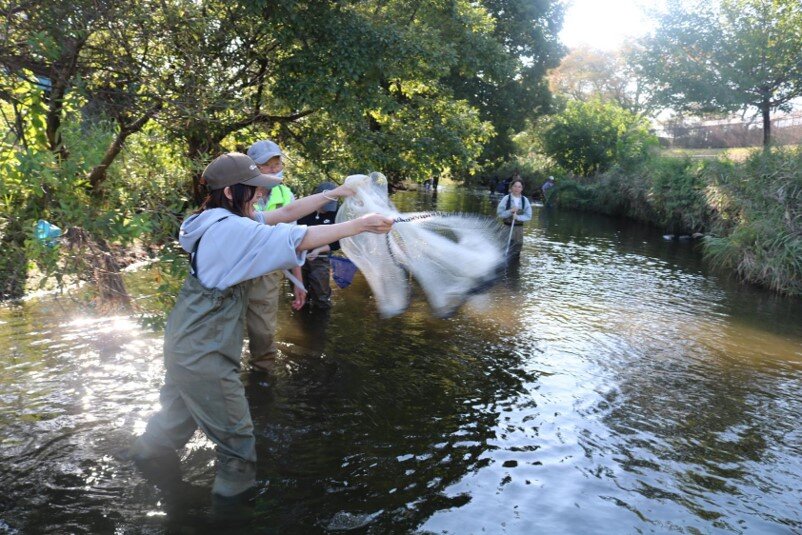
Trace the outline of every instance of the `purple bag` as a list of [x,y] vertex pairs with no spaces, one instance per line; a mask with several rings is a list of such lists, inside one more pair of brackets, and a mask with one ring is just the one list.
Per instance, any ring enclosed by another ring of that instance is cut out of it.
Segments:
[[358,269],[354,263],[348,258],[340,256],[330,256],[330,263],[332,267],[333,278],[338,287],[342,289],[347,287],[351,284]]

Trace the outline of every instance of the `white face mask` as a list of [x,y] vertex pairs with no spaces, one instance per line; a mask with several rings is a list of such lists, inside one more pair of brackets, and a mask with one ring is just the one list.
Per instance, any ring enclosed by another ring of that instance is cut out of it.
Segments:
[[283,168],[282,170],[278,172],[273,174],[275,176],[278,178],[283,180]]

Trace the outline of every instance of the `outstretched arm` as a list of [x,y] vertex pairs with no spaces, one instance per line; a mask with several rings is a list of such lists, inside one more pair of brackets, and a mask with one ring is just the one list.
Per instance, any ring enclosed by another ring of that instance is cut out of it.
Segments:
[[348,237],[365,232],[384,234],[388,233],[392,229],[393,219],[388,217],[377,214],[368,214],[358,218],[347,222],[329,225],[321,225],[308,227],[304,238],[296,248],[297,251],[309,250]]
[[293,202],[278,209],[264,213],[264,220],[265,224],[272,225],[279,223],[290,223],[321,208],[333,198],[336,198],[353,195],[353,191],[345,186],[339,186],[337,188],[316,194],[311,195],[298,199]]

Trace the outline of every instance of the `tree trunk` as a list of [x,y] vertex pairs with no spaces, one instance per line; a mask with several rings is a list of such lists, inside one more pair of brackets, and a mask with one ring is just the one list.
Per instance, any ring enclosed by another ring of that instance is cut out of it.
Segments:
[[0,245],[3,249],[3,253],[0,257],[0,300],[22,298],[24,294],[28,271],[28,263],[25,251],[25,243],[26,232],[20,227],[18,218],[10,218],[5,228],[1,234]]
[[112,313],[120,310],[131,311],[133,303],[127,291],[120,272],[120,268],[108,244],[103,240],[97,240],[87,231],[79,227],[71,227],[64,233],[64,243],[67,249],[70,260],[74,263],[78,273],[87,278],[96,285],[97,293],[95,304],[102,313]]
[[120,125],[120,130],[112,143],[107,149],[100,163],[92,169],[88,177],[93,195],[97,195],[99,191],[99,187],[106,178],[106,171],[120,152],[127,137],[141,130],[145,125],[162,107],[162,103],[158,103],[143,114],[139,119],[127,126]]
[[[186,137],[187,147],[187,155],[193,162],[200,163],[204,161],[210,156],[216,156],[223,152],[223,148],[220,144],[221,140],[232,131],[230,128],[219,128],[214,132],[210,132],[210,129],[204,125],[198,125],[188,129],[194,132],[201,132],[200,136],[191,134]],[[202,170],[199,170],[193,173],[192,180],[192,196],[196,206],[201,205],[207,196],[207,191],[205,186],[201,184]]]
[[65,95],[71,86],[78,69],[78,58],[86,41],[87,36],[70,44],[53,64],[50,75],[52,85],[47,99],[48,109],[46,116],[46,135],[50,150],[58,156],[60,160],[65,160],[69,157],[69,153],[63,142],[61,134],[61,122]]
[[771,142],[771,133],[770,112],[769,99],[764,99],[761,105],[762,118],[763,124],[763,147],[768,148]]
[[[201,137],[191,136],[187,138],[187,155],[192,162],[201,162],[211,151],[210,143],[207,137]],[[195,206],[201,206],[207,195],[205,186],[201,183],[202,173],[201,169],[193,172],[192,179],[191,190],[193,202]]]

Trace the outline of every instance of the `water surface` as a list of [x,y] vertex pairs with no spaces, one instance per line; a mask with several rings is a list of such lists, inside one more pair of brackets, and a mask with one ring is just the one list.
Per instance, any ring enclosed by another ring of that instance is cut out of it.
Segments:
[[[292,313],[286,296],[279,315],[282,356],[273,374],[243,374],[257,435],[259,495],[247,508],[221,507],[210,500],[214,455],[210,443],[198,433],[182,453],[183,483],[178,489],[162,489],[113,455],[139,433],[156,407],[162,378],[161,333],[142,328],[134,317],[91,317],[80,312],[68,298],[43,298],[0,309],[0,487],[0,533],[215,533],[221,530],[260,533],[659,533],[790,533],[802,531],[802,432],[802,303],[738,284],[706,269],[693,242],[664,242],[659,230],[604,217],[536,208],[526,231],[522,262],[480,303],[447,320],[433,319],[420,295],[406,314],[388,321],[379,318],[363,278],[334,294],[335,307],[328,317]],[[436,200],[427,194],[401,193],[395,199],[401,208],[494,213],[494,202],[484,193],[441,191]],[[146,295],[156,288],[145,272],[133,275],[131,287]]]

